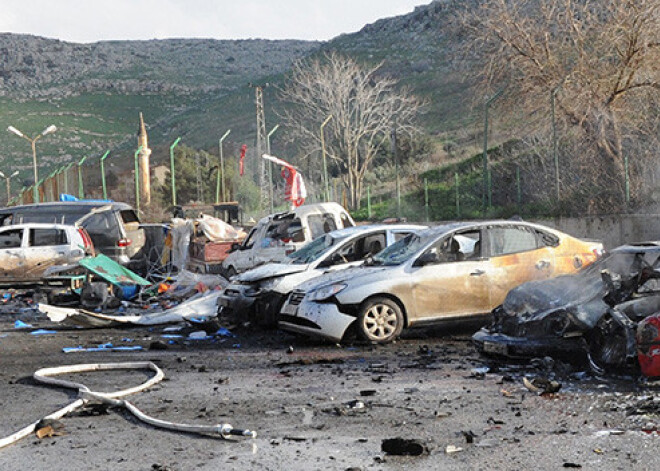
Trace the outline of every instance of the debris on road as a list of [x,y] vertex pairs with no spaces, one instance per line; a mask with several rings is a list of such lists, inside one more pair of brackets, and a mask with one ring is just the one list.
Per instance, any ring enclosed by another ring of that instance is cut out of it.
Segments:
[[390,455],[409,456],[418,456],[431,453],[428,447],[423,441],[416,439],[408,439],[397,437],[398,438],[384,439],[382,442],[380,450]]
[[[230,424],[202,425],[179,424],[158,419],[145,414],[129,401],[116,399],[147,389],[163,380],[164,374],[162,370],[152,362],[132,362],[128,363],[110,363],[82,364],[40,369],[33,374],[33,378],[40,383],[61,387],[78,390],[80,398],[61,409],[25,427],[19,431],[5,438],[0,440],[0,448],[10,445],[38,430],[43,430],[43,421],[57,420],[93,401],[125,408],[138,419],[155,427],[181,432],[205,435],[210,434],[216,434],[222,438],[226,439],[233,436],[256,438],[256,432],[247,430],[233,428]],[[114,370],[151,370],[155,375],[140,385],[113,392],[98,392],[92,391],[84,384],[66,380],[53,378],[58,375],[91,372],[105,372]],[[52,421],[46,426],[55,431]],[[42,435],[46,436],[51,431],[47,429]]]

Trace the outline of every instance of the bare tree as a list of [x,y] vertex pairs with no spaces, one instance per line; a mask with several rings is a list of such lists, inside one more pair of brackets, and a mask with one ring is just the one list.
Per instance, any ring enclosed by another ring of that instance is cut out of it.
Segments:
[[412,134],[417,132],[414,120],[422,104],[406,90],[395,90],[396,81],[377,75],[380,65],[369,68],[362,66],[352,59],[335,53],[329,53],[320,58],[299,61],[295,65],[281,92],[281,99],[289,104],[282,115],[283,121],[308,156],[319,155],[321,148],[320,126],[328,117],[333,116],[325,127],[325,148],[329,159],[335,163],[349,196],[349,206],[353,209],[359,209],[365,174],[380,149],[389,144],[387,137],[394,128],[398,133]]
[[[577,133],[577,138],[594,151],[575,156],[583,159],[581,168],[603,187],[616,188],[620,199],[624,170],[624,139],[634,131],[630,127],[640,115],[636,104],[647,94],[656,94],[660,89],[660,4],[657,0],[603,0],[596,2],[585,0],[477,0],[477,7],[471,6],[462,12],[461,25],[469,36],[470,58],[480,60],[483,81],[496,88],[505,84],[509,90],[510,104],[522,109],[530,116],[547,116],[551,94],[555,97],[558,120]],[[601,205],[614,203],[610,200],[600,201]]]

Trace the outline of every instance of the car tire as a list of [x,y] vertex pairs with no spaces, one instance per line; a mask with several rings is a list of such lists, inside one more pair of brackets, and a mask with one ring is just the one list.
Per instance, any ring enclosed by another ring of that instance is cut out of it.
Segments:
[[382,344],[391,342],[397,338],[401,333],[403,329],[404,319],[401,308],[396,302],[389,298],[385,297],[377,297],[368,300],[364,303],[358,316],[357,324],[359,333],[364,339],[373,343],[378,343]]

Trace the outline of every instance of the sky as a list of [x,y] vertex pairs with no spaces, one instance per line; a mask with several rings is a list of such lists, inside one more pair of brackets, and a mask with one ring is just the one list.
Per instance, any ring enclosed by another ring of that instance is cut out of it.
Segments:
[[88,43],[103,40],[134,40],[181,38],[246,39],[252,38],[277,39],[328,40],[341,34],[354,32],[379,19],[409,13],[418,5],[427,4],[432,0],[166,0],[1,0],[0,32],[22,33],[79,43]]

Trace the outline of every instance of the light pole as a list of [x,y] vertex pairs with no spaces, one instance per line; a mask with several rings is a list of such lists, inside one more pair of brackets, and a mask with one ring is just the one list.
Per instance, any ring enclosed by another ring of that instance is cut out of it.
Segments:
[[83,181],[82,174],[82,166],[87,158],[87,156],[85,156],[79,161],[77,165],[78,167],[78,195],[79,199],[83,199],[84,197]]
[[176,187],[175,177],[174,154],[174,148],[177,146],[181,139],[179,136],[173,143],[170,147],[171,181],[172,205],[176,207]]
[[486,100],[485,105],[484,135],[483,162],[483,203],[484,211],[492,205],[492,198],[491,187],[488,176],[489,168],[487,149],[488,149],[488,113],[490,105],[503,94],[504,88],[502,88],[491,97]]
[[329,202],[329,185],[327,163],[326,158],[326,154],[324,134],[324,128],[333,117],[331,113],[323,122],[320,127],[320,136],[321,140],[322,154],[324,170],[325,197],[325,202]]
[[10,132],[20,137],[25,139],[31,143],[32,150],[33,154],[33,164],[34,180],[35,184],[33,188],[33,194],[34,202],[38,204],[39,196],[37,184],[38,180],[38,174],[36,154],[36,141],[42,137],[55,132],[57,129],[55,125],[50,125],[40,134],[32,138],[28,137],[16,128],[12,126],[10,126],[6,129]]
[[231,132],[231,129],[228,129],[219,140],[219,146],[220,168],[218,169],[216,189],[216,204],[220,203],[220,183],[221,187],[222,200],[226,202],[225,181],[225,174],[223,152],[223,142]]
[[11,197],[10,194],[10,179],[19,174],[19,170],[15,170],[11,175],[7,176],[6,177],[4,173],[0,171],[0,177],[5,178],[6,180],[7,200],[8,205]]
[[67,195],[69,193],[68,184],[68,174],[70,170],[70,168],[74,165],[74,161],[65,166],[63,170],[64,176],[64,191]]
[[135,192],[136,210],[139,214],[140,208],[139,185],[139,179],[138,156],[142,149],[142,146],[139,146],[135,152],[134,156],[135,168],[134,172],[135,176]]
[[[272,166],[272,162],[269,161],[269,178],[270,200],[270,213],[272,214],[274,211],[274,202],[273,181]],[[279,123],[272,128],[272,129],[267,135],[267,153],[271,156],[270,138],[275,131],[279,128]]]
[[103,199],[107,199],[107,195],[106,180],[104,164],[105,159],[109,156],[110,151],[106,151],[104,155],[101,157],[100,162],[100,166],[102,179],[102,183]]
[[[56,192],[56,188],[55,177],[57,173],[57,169],[56,169],[51,172],[47,178],[46,176],[45,182],[50,181],[51,193],[52,197],[52,201],[54,201],[57,199]],[[44,186],[44,196],[46,199],[46,186]]]

